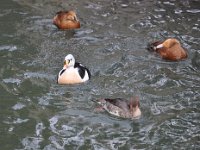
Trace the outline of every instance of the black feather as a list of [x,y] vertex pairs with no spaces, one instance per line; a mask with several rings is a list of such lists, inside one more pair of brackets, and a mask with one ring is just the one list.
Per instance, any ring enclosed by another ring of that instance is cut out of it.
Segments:
[[85,72],[86,70],[89,76],[89,80],[91,76],[91,75],[89,70],[84,66],[81,64],[77,62],[76,62],[74,66],[74,68],[78,68],[78,71],[82,79],[83,79],[85,75]]
[[59,11],[55,14],[59,14],[58,15],[62,13],[68,13],[70,11]]
[[60,77],[64,72],[66,69],[62,69],[62,72],[61,70],[60,74],[57,75],[57,84],[58,82],[59,75]]
[[91,74],[89,70],[90,69],[85,68],[88,74],[90,80],[91,77]]
[[62,11],[60,11],[55,14],[60,14],[64,12]]
[[64,72],[66,69],[63,69],[60,73],[59,75],[61,76]]

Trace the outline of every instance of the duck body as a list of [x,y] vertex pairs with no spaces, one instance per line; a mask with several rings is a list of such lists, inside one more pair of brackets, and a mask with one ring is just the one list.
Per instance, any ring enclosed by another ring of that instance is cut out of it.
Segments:
[[77,18],[76,13],[73,11],[60,11],[58,12],[57,12],[55,17],[53,19],[53,24],[57,26],[60,29],[75,29],[80,28],[80,23]]
[[180,43],[177,39],[171,38],[169,39],[168,39],[164,41],[157,41],[148,45],[148,50],[157,52],[163,59],[174,61],[183,60],[183,59],[187,58],[187,53],[185,49],[183,48],[182,47]]
[[75,62],[75,60],[73,56],[73,55],[70,54],[65,57],[64,65],[63,69],[59,72],[58,77],[58,81],[57,79],[58,84],[75,84],[84,82],[88,81],[91,77],[90,71],[84,66],[81,64],[77,62]]
[[133,119],[137,118],[141,116],[141,112],[139,107],[140,103],[139,105],[139,101],[138,99],[134,100],[132,99],[129,101],[125,99],[119,98],[115,98],[117,99],[102,99],[98,100],[98,102],[102,107],[105,110],[109,113],[115,116],[116,116],[124,118],[129,118]]

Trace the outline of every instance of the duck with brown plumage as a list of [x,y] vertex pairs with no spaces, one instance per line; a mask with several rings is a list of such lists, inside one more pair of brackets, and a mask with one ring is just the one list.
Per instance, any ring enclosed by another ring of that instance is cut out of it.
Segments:
[[172,61],[177,61],[181,60],[186,59],[188,55],[185,49],[183,48],[178,40],[174,38],[169,38],[163,41],[157,41],[150,44],[149,44],[147,49],[150,51],[154,51],[156,52],[164,59]]
[[80,23],[76,15],[75,11],[71,10],[69,11],[61,11],[57,12],[54,18],[53,19],[53,24],[57,26],[57,28],[64,30],[69,29],[76,29],[80,28]]
[[104,110],[111,114],[112,115],[123,118],[136,119],[138,119],[141,115],[140,105],[139,98],[137,97],[133,98],[130,98],[132,99],[128,100],[121,98],[110,99],[110,98],[101,99],[97,100],[97,103],[101,106],[97,108],[96,107],[96,111],[100,111]]

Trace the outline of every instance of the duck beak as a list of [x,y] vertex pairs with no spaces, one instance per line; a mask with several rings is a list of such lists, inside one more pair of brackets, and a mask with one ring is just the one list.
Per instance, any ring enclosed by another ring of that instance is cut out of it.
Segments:
[[66,69],[69,63],[70,62],[66,60],[65,59],[63,68]]
[[156,49],[163,48],[163,44],[160,44],[156,46]]
[[75,16],[74,15],[74,20],[77,21],[78,21],[77,17]]

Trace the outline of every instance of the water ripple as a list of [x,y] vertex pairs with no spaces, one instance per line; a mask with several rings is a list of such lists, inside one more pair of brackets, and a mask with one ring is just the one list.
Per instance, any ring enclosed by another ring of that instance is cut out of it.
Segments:
[[25,105],[21,103],[19,103],[15,104],[12,108],[14,110],[19,110],[25,107]]
[[193,9],[189,10],[185,10],[190,13],[196,13],[194,14],[199,13],[200,13],[200,10],[198,9]]
[[[101,0],[95,3],[89,0],[83,1],[69,1],[69,4],[63,1],[47,0],[21,1],[16,0],[12,1],[6,1],[0,5],[0,13],[1,25],[0,38],[1,44],[0,48],[1,56],[0,70],[1,116],[0,133],[1,149],[93,149],[97,150],[102,149],[200,149],[199,144],[200,123],[199,118],[200,80],[199,27],[199,1],[176,1],[172,0],[156,1],[147,1],[143,2],[139,0],[133,1],[111,1]],[[105,112],[94,112],[96,105],[92,100],[100,98],[109,98],[122,97],[127,99],[134,95],[139,95],[141,104],[142,116],[137,120],[129,120],[113,116]],[[64,56],[71,52],[78,61],[82,62],[91,70],[92,78],[88,83],[75,85],[57,85],[56,76],[62,66]],[[165,61],[155,54],[149,53],[146,49],[147,43],[168,38],[173,37],[178,39],[188,51],[188,58],[183,61],[175,62]],[[52,18],[58,10],[74,8],[81,23],[81,28],[73,31],[60,31],[52,23]]]
[[13,46],[3,45],[4,46],[0,46],[0,51],[7,50],[8,51],[12,51],[10,52],[17,50],[17,46]]

